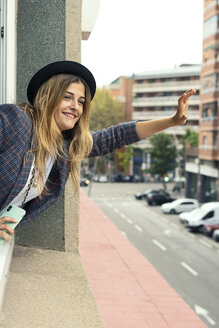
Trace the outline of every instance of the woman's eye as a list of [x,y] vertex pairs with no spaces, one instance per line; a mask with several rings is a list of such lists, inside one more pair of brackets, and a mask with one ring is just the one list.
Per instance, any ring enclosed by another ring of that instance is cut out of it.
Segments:
[[70,96],[65,95],[64,98],[66,100],[70,100],[71,99]]
[[84,106],[85,102],[83,101],[79,101],[79,104],[83,106]]

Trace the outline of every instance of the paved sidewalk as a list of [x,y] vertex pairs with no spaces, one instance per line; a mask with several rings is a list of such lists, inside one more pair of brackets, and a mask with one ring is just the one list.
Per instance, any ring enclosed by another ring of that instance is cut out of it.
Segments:
[[84,191],[81,190],[80,217],[80,252],[85,271],[90,285],[107,328],[202,328],[207,327],[179,295],[175,292],[146,259],[120,232],[115,226],[95,204],[91,200]]

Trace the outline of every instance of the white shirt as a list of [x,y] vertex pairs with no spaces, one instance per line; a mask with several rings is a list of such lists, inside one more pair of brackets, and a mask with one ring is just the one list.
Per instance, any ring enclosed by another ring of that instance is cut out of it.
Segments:
[[[34,168],[35,162],[35,157],[34,159],[31,168],[29,176],[27,181],[24,187],[20,192],[13,200],[11,203],[13,205],[21,206],[25,196],[28,186],[32,176],[32,172]],[[51,171],[55,161],[55,157],[53,157],[49,156],[49,157],[46,164],[46,173],[44,179],[44,185]],[[35,187],[32,185],[30,189],[26,199],[25,202],[26,203],[31,200],[39,196],[39,193],[37,187]]]

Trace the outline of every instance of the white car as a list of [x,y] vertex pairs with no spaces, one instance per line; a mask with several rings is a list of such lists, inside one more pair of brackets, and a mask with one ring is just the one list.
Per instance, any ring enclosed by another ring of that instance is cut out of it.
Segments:
[[212,236],[214,240],[219,242],[219,229],[215,229],[217,230],[214,230],[213,235],[214,236]]
[[200,231],[204,225],[215,225],[219,224],[219,202],[209,202],[204,204],[200,207],[190,212],[181,214],[179,215],[179,219],[185,226],[185,227],[191,231],[196,232]]
[[191,211],[198,207],[199,205],[198,201],[195,199],[185,198],[181,198],[183,199],[178,199],[172,202],[161,205],[161,208],[164,213],[170,214],[174,214],[183,212],[187,211]]

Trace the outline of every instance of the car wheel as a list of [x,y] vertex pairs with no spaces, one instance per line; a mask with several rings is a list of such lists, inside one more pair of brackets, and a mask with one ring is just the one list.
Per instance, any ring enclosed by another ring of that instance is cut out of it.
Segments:
[[176,211],[173,209],[171,209],[170,212],[170,214],[176,214]]

